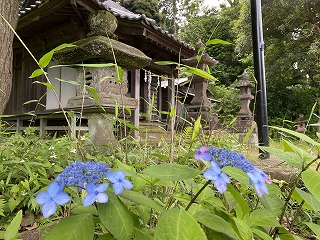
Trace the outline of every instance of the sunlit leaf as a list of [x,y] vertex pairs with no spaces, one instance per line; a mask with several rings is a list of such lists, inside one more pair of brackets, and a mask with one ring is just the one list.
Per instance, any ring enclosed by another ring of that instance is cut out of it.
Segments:
[[29,78],[33,78],[43,75],[45,72],[41,69],[37,69],[35,70],[34,70],[32,74],[31,73],[31,77],[30,75]]
[[230,42],[219,39],[213,39],[206,42],[207,47],[209,45],[213,45],[218,44],[229,45],[233,43],[230,43]]
[[32,82],[35,83],[43,85],[49,88],[53,91],[56,90],[55,86],[50,83],[46,82],[43,82],[36,81]]
[[54,52],[55,51],[51,51],[47,53],[39,60],[39,67],[43,69],[49,64],[53,56]]

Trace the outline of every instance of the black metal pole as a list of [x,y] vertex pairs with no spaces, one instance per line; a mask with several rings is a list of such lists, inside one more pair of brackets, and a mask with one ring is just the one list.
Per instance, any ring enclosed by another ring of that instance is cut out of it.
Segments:
[[[258,137],[260,146],[269,146],[268,127],[267,99],[266,94],[265,68],[264,59],[264,47],[263,36],[262,19],[261,0],[251,0],[251,8],[252,30],[253,49],[254,65],[254,74],[257,81],[256,107],[255,115],[255,119],[257,124],[258,130]],[[269,153],[259,149],[260,157],[266,159],[270,157]]]

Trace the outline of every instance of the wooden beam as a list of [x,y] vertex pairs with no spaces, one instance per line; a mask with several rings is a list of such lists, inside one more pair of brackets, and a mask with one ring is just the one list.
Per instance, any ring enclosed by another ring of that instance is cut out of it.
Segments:
[[48,15],[53,13],[64,6],[64,5],[69,4],[69,0],[51,0],[38,8],[33,10],[20,18],[16,29],[17,30],[21,29],[25,27],[34,22],[38,21],[42,18],[46,17]]

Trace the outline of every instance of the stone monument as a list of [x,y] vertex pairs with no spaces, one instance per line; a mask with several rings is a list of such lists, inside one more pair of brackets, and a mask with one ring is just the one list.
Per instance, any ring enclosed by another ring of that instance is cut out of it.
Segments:
[[251,90],[255,85],[251,83],[248,81],[249,76],[248,74],[245,70],[242,75],[242,79],[235,87],[239,89],[240,89],[240,94],[239,92],[238,99],[240,100],[241,106],[239,113],[238,113],[236,121],[234,123],[234,128],[236,132],[239,136],[239,141],[242,142],[246,135],[251,129],[253,131],[252,132],[247,141],[250,144],[255,144],[258,142],[257,135],[257,129],[255,121],[251,111],[250,110],[250,103],[254,98],[252,94],[251,95]]
[[[67,109],[84,109],[88,117],[89,134],[95,144],[100,145],[113,145],[117,147],[118,143],[113,133],[113,115],[116,106],[133,109],[137,108],[138,100],[126,96],[128,91],[127,80],[127,69],[139,69],[149,64],[152,60],[139,50],[116,40],[117,38],[114,33],[117,27],[117,18],[109,12],[104,10],[100,10],[91,14],[88,18],[88,24],[91,30],[87,37],[78,41],[72,43],[76,47],[66,48],[55,53],[53,58],[55,63],[71,65],[77,69],[76,80],[78,83],[76,96],[69,99],[67,105]],[[81,63],[86,64],[98,64],[90,67],[76,65]],[[116,66],[121,66],[121,70]]]
[[[190,78],[194,87],[194,93],[195,95],[191,101],[191,106],[187,106],[187,116],[186,116],[188,120],[194,120],[198,119],[200,115],[203,122],[212,130],[220,127],[219,119],[217,114],[210,112],[211,107],[211,103],[208,98],[207,94],[208,84],[209,80],[199,76],[194,75]],[[182,63],[192,67],[195,67],[207,72],[209,66],[217,65],[218,61],[211,57],[206,53],[204,49],[205,46],[200,39],[196,45],[196,49],[198,53],[197,55],[187,59],[182,59]]]

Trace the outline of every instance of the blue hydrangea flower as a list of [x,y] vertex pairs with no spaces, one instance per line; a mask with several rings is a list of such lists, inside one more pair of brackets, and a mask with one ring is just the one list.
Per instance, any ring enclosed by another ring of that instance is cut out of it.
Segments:
[[86,196],[83,201],[83,205],[85,206],[89,206],[91,205],[96,201],[100,203],[106,203],[108,200],[108,196],[105,192],[107,189],[109,185],[108,183],[99,184],[97,185],[93,183],[88,183],[86,186],[86,190],[88,194]]
[[36,200],[38,204],[42,205],[42,212],[44,217],[47,218],[54,214],[56,211],[56,204],[61,205],[62,205],[66,203],[70,200],[70,196],[66,193],[62,191],[64,188],[55,181],[48,186],[47,192],[41,192],[37,195]]
[[129,180],[125,179],[125,175],[126,176],[124,172],[120,170],[115,173],[111,172],[108,173],[107,176],[110,182],[114,183],[113,184],[114,193],[117,195],[123,192],[124,188],[127,189],[131,189],[133,186],[131,182]]
[[221,171],[220,167],[215,162],[211,162],[212,166],[212,168],[207,169],[203,174],[206,179],[211,180],[214,182],[214,185],[217,190],[222,194],[223,193],[227,190],[227,183],[230,183],[230,179],[228,177],[225,173]]
[[[211,147],[209,148],[205,146],[196,151],[195,158],[210,161],[212,168],[207,170],[204,175],[208,179],[214,181],[215,186],[220,192],[226,189],[226,183],[228,183],[225,175],[219,175],[221,171],[220,169],[226,166],[230,166],[235,167],[242,170],[248,174],[250,180],[250,184],[254,184],[257,193],[260,198],[264,193],[268,193],[268,189],[264,183],[271,183],[271,181],[268,177],[263,171],[259,169],[254,167],[243,155],[229,150]],[[217,181],[217,187],[215,182],[215,181]]]
[[64,184],[67,186],[76,186],[83,187],[85,182],[86,183],[99,183],[102,179],[106,178],[106,176],[109,170],[110,170],[109,166],[103,163],[93,162],[85,162],[77,161],[72,163],[61,172],[58,177],[57,180],[60,184]]

